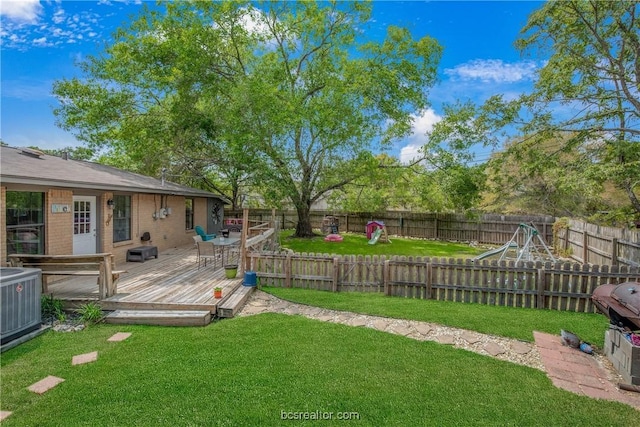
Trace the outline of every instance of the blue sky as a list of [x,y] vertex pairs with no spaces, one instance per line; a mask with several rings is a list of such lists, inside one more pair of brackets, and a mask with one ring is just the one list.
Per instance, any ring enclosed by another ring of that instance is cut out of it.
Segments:
[[[81,145],[71,134],[56,127],[52,110],[58,101],[51,95],[52,84],[56,80],[80,75],[76,62],[100,50],[103,43],[109,42],[112,32],[140,10],[141,1],[114,1],[1,0],[0,5],[1,74],[1,98],[0,139],[12,146],[37,146],[43,148],[58,148]],[[411,158],[425,139],[424,134],[441,117],[443,104],[466,98],[479,102],[498,92],[513,97],[530,89],[537,68],[541,66],[540,59],[523,58],[513,45],[529,14],[542,6],[543,2],[515,1],[374,1],[370,37],[379,38],[390,24],[408,27],[415,37],[432,36],[445,48],[439,69],[439,84],[431,90],[429,98],[432,108],[415,114],[414,135],[397,143],[392,153],[404,160]],[[478,160],[485,160],[489,154],[489,149],[477,152]]]

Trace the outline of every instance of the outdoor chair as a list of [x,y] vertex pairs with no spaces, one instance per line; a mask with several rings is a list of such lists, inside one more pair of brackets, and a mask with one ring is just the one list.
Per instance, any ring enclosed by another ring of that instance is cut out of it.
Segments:
[[[192,237],[194,241],[194,246],[197,250],[198,246],[198,242],[202,242],[203,241],[201,237],[202,236],[196,235],[194,236],[192,236]],[[197,255],[197,261],[195,262],[199,263],[199,256],[200,254],[198,250]]]
[[203,241],[208,241],[214,239],[216,236],[216,234],[206,234],[204,230],[201,226],[196,226],[195,228],[195,232],[201,237]]
[[198,265],[198,270],[202,261],[204,261],[204,266],[206,267],[208,261],[212,261],[215,268],[216,264],[216,260],[220,259],[222,264],[222,257],[220,252],[214,243],[210,241],[198,241],[196,243],[198,251],[198,257],[197,255]]

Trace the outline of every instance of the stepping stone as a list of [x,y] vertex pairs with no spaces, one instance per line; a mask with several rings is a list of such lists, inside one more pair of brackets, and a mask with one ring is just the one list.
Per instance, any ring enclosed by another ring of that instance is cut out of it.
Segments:
[[410,328],[406,326],[402,325],[396,325],[391,328],[391,330],[398,335],[407,336],[413,332],[414,331]]
[[285,314],[291,315],[295,315],[299,314],[300,311],[298,307],[296,306],[289,306],[291,307],[287,307],[283,312]]
[[436,337],[437,342],[441,344],[451,345],[455,344],[455,337],[452,335],[443,335]]
[[336,318],[336,323],[344,324],[348,324],[350,322],[351,318],[347,315],[341,315]]
[[512,348],[515,353],[524,355],[525,354],[529,353],[532,349],[529,345],[524,343],[516,342],[517,343],[513,343]]
[[388,324],[387,321],[381,319],[377,319],[373,321],[373,327],[378,330],[383,331],[387,328]]
[[461,338],[468,342],[470,344],[474,344],[481,341],[481,339],[476,335],[472,333],[466,332],[465,332],[461,334]]
[[11,411],[0,411],[0,421],[2,421],[9,417],[12,413]]
[[332,320],[333,318],[333,316],[325,314],[325,315],[318,316],[318,318],[316,319],[327,322]]
[[112,342],[119,342],[124,340],[131,336],[131,333],[127,333],[119,332],[109,338],[107,341]]
[[414,325],[414,326],[417,332],[423,335],[428,335],[432,330],[432,329],[429,325],[422,323],[418,323]]
[[353,319],[352,319],[350,323],[351,326],[355,326],[358,327],[362,326],[366,326],[367,322],[367,319],[363,317],[357,317]]
[[72,361],[72,365],[77,365],[89,363],[94,362],[98,359],[98,353],[99,352],[95,351],[93,352],[79,355],[73,356]]
[[42,394],[58,385],[60,383],[64,381],[64,379],[53,376],[47,376],[47,377],[35,383],[28,387],[28,390],[38,394]]
[[500,345],[493,343],[488,343],[488,344],[484,346],[484,350],[492,356],[497,356],[501,354],[505,353],[505,351]]

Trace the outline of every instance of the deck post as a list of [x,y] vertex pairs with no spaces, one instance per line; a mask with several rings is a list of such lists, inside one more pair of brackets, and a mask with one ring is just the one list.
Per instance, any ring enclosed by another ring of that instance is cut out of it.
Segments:
[[249,216],[249,211],[246,207],[243,211],[243,221],[241,230],[240,261],[240,273],[244,273],[250,269],[249,261],[249,257],[247,255],[246,240],[247,240],[249,224],[248,220]]

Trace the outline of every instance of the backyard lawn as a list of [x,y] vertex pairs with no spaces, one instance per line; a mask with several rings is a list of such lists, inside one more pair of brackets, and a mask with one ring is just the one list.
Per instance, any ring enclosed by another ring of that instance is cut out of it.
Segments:
[[471,258],[484,252],[488,249],[474,248],[465,243],[447,242],[422,239],[401,238],[390,236],[391,243],[385,243],[379,242],[373,245],[369,244],[365,234],[345,233],[340,234],[345,239],[341,242],[325,242],[323,234],[310,239],[304,238],[292,238],[294,230],[282,230],[280,234],[280,243],[281,247],[293,250],[294,252],[319,253],[325,253],[343,255],[347,254],[362,255],[378,255],[389,256],[396,255],[430,257],[440,257]]
[[559,335],[561,329],[569,330],[578,335],[581,339],[594,345],[598,348],[602,348],[604,340],[604,333],[608,329],[609,321],[607,317],[601,314],[495,306],[479,304],[467,304],[459,302],[428,300],[385,296],[381,293],[353,292],[333,292],[294,288],[262,287],[262,290],[289,301],[331,309],[380,316],[428,322],[526,341],[533,342],[533,330]]
[[[345,425],[341,418],[350,418],[348,425],[386,426],[457,425],[569,426],[600,425],[622,426],[637,423],[638,411],[623,404],[581,397],[554,387],[543,372],[428,341],[423,342],[366,328],[352,327],[279,314],[264,314],[220,321],[201,328],[97,325],[76,333],[48,333],[1,354],[1,410],[14,411],[2,426],[205,426]],[[41,396],[28,391],[27,386],[49,375],[65,378],[64,382]],[[72,356],[98,350],[98,361],[71,367]],[[106,342],[115,332],[132,332],[133,336],[122,342]],[[289,420],[306,417],[333,418],[316,421]]]

